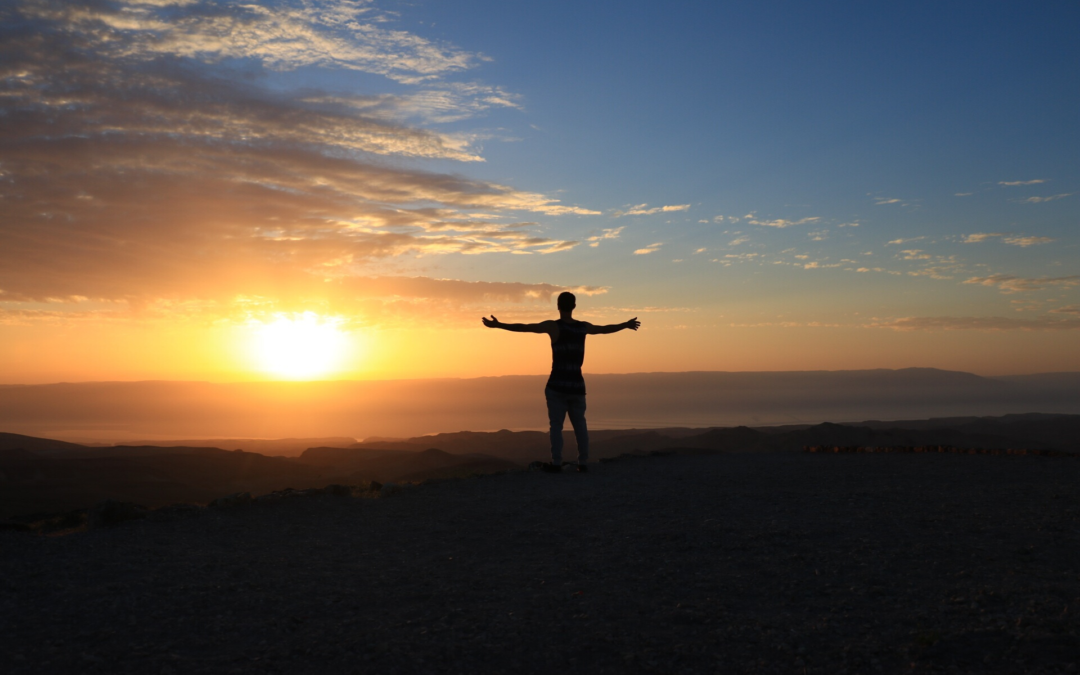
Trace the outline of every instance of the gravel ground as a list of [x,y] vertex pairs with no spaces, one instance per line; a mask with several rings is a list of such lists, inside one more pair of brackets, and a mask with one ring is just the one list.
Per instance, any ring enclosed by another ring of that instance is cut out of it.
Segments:
[[635,458],[597,465],[587,474],[516,473],[420,486],[380,500],[328,496],[216,510],[163,521],[138,521],[60,538],[0,532],[0,668],[6,673],[153,673],[310,672],[741,673],[1038,673],[1075,672],[1080,659],[1080,497],[1080,458],[888,454],[829,455],[769,453]]

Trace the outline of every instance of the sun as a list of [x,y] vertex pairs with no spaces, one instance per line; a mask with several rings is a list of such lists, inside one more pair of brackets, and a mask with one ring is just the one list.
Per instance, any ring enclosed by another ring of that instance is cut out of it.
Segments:
[[254,337],[254,356],[260,370],[281,379],[304,380],[320,378],[342,370],[345,366],[349,345],[348,336],[339,329],[342,321],[336,318],[323,318],[311,311],[291,316],[280,314],[270,323],[256,323]]

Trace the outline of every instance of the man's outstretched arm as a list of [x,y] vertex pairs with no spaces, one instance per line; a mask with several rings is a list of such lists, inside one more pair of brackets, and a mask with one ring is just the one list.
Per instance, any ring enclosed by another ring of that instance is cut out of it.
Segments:
[[626,329],[630,329],[636,331],[640,327],[641,323],[636,317],[626,322],[618,324],[599,326],[589,324],[586,330],[587,334],[608,334],[617,332]]
[[513,332],[538,333],[551,334],[555,326],[555,322],[550,320],[532,324],[514,324],[501,322],[493,315],[489,318],[483,316],[482,321],[485,326],[491,328],[497,328]]

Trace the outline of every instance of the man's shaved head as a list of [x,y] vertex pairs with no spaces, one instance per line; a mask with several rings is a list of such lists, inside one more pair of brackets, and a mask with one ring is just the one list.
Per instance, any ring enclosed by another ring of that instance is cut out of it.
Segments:
[[560,310],[570,310],[576,308],[576,296],[569,292],[562,292],[557,299],[557,308]]

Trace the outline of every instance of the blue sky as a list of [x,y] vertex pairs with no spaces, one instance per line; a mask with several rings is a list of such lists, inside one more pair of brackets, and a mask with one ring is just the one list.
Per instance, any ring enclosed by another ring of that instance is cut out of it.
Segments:
[[[905,301],[906,292],[932,292],[912,272],[962,264],[959,281],[1002,274],[1029,277],[1076,275],[1076,192],[1080,186],[1076,124],[1080,94],[1075,86],[1079,51],[1072,32],[1080,13],[1073,3],[1044,4],[1037,13],[1017,3],[909,3],[901,5],[854,3],[620,3],[523,5],[516,3],[424,3],[402,8],[401,23],[493,56],[479,72],[520,95],[523,110],[503,109],[486,120],[517,142],[485,142],[486,163],[476,174],[559,194],[564,201],[605,211],[601,218],[579,217],[568,228],[625,226],[620,238],[634,249],[662,240],[655,259],[692,261],[696,249],[778,256],[789,247],[823,265],[857,259],[855,266],[903,272],[904,280],[846,281],[838,271],[812,281],[773,271],[786,286],[810,284],[826,293],[854,293],[833,286],[855,283],[896,298],[876,306],[909,314],[986,314],[1007,309],[1017,298],[949,284],[928,284],[951,301]],[[688,272],[648,269],[645,286],[674,275],[683,284],[742,281],[699,269]],[[611,219],[608,213],[642,203],[654,206],[691,204],[685,212]],[[802,225],[772,229],[749,224],[748,212],[761,221],[817,219]],[[1002,234],[971,244],[961,243],[972,234]],[[772,283],[755,281],[765,295],[776,296]],[[739,222],[713,223],[717,215],[744,217]]]
[[[543,366],[506,360],[488,368],[467,352],[480,313],[529,322],[551,313],[552,294],[569,287],[583,293],[582,311],[598,322],[639,314],[651,336],[640,354],[620,350],[593,365],[602,370],[823,368],[928,365],[991,372],[1080,369],[1073,342],[1080,323],[1080,138],[1080,47],[1074,36],[1080,13],[1076,3],[797,3],[495,2],[297,0],[246,4],[189,0],[119,0],[97,3],[21,0],[5,6],[0,196],[10,212],[0,228],[0,313],[9,350],[31,355],[43,336],[53,350],[75,326],[148,331],[268,322],[283,314],[311,312],[372,335],[405,333],[418,346],[432,325],[455,335],[437,374],[523,372]],[[120,369],[131,377],[205,375],[196,364],[176,372],[143,366]],[[418,376],[389,355],[368,374]],[[31,380],[50,377],[9,360],[0,366]]]

